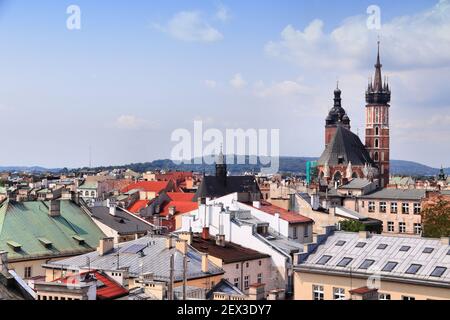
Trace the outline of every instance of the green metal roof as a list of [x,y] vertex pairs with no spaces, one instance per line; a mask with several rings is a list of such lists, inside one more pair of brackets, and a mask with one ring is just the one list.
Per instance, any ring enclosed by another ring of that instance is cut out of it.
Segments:
[[[8,252],[8,259],[12,261],[38,259],[49,257],[68,256],[82,254],[95,250],[99,244],[99,240],[105,237],[105,236],[92,219],[78,206],[74,203],[68,200],[61,201],[61,216],[55,217],[49,217],[49,203],[40,201],[19,203],[6,200],[0,206],[0,251],[4,250]],[[11,244],[20,244],[21,247],[15,251]]]
[[83,183],[80,187],[79,185],[79,189],[97,189],[98,187],[98,182],[94,182],[96,181],[92,182],[87,182]]

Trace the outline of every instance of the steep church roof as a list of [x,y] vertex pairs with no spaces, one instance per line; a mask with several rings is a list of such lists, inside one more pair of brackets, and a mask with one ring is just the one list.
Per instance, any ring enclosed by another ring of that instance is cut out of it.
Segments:
[[340,165],[348,165],[349,162],[356,166],[363,166],[367,163],[372,165],[374,164],[369,153],[357,135],[342,126],[338,126],[335,134],[331,142],[327,147],[318,162],[319,165],[323,165],[327,164],[331,166]]
[[193,201],[198,201],[199,198],[216,198],[224,196],[229,194],[236,193],[249,193],[256,194],[261,193],[257,182],[254,176],[229,176],[225,177],[226,181],[215,176],[205,176],[198,189],[194,197]]

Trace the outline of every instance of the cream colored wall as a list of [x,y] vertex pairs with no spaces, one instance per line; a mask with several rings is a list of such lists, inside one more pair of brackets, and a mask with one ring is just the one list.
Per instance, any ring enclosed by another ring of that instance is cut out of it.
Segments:
[[47,263],[48,260],[44,259],[40,260],[27,261],[19,262],[12,262],[8,263],[9,270],[13,270],[22,278],[26,277],[25,276],[25,269],[26,267],[30,267],[32,268],[32,272],[31,277],[45,276],[45,271],[42,267],[42,263],[43,264]]
[[[420,224],[422,223],[421,214],[415,215],[414,212],[414,203],[421,203],[416,201],[395,201],[383,200],[379,199],[377,200],[369,200],[374,202],[375,202],[375,212],[369,212],[368,207],[369,201],[367,200],[359,200],[357,205],[360,213],[368,216],[368,217],[380,220],[383,222],[383,232],[387,233],[388,227],[388,222],[394,222],[395,231],[391,233],[395,234],[399,234],[399,222],[406,222],[406,234],[414,234],[414,224],[418,223]],[[391,202],[397,202],[398,213],[394,214],[390,213],[390,206]],[[383,213],[379,211],[379,206],[380,202],[386,202],[387,206],[387,212]],[[409,203],[409,214],[402,214],[402,203]],[[362,201],[364,201],[364,209],[362,206]]]
[[[239,277],[240,284],[240,288],[244,293],[248,294],[248,289],[244,289],[244,282],[245,276],[249,276],[249,285],[256,284],[258,279],[257,278],[260,273],[262,274],[262,283],[266,284],[265,290],[267,292],[272,289],[275,289],[276,287],[271,275],[271,258],[263,258],[265,259],[247,261],[234,263],[226,264],[222,267],[225,272],[224,278],[228,280],[230,283],[234,284],[234,279]],[[262,265],[260,267],[258,262],[261,261]],[[239,266],[238,270],[236,267],[237,263]],[[246,265],[248,261],[249,266]]]
[[[295,300],[313,300],[313,285],[322,285],[324,288],[324,296],[325,300],[333,300],[333,288],[344,288],[347,300],[350,298],[350,290],[368,286],[367,279],[359,279],[347,277],[300,272],[295,272],[294,277],[294,292]],[[438,288],[428,286],[424,286],[388,281],[381,281],[380,286],[379,293],[390,294],[392,300],[402,300],[403,296],[413,297],[417,300],[423,300],[432,299],[439,300],[450,299],[450,289]]]
[[[210,289],[222,280],[223,276],[224,275],[217,275],[215,276],[207,277],[199,279],[191,280],[187,281],[187,285],[190,286],[207,289],[209,290]],[[176,282],[173,287],[179,287],[183,286],[183,282]]]
[[61,294],[53,292],[40,291],[36,294],[38,294],[38,300],[44,300],[44,297],[46,297],[46,300],[84,300],[83,295],[81,294]]

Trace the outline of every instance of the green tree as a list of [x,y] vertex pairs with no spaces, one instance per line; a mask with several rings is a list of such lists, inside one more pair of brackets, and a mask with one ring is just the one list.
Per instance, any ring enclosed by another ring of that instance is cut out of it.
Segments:
[[347,220],[340,222],[341,231],[352,232],[356,232],[365,231],[365,225],[362,223],[358,221],[354,220]]
[[440,198],[437,203],[424,209],[422,213],[423,232],[423,236],[431,238],[450,237],[450,203]]

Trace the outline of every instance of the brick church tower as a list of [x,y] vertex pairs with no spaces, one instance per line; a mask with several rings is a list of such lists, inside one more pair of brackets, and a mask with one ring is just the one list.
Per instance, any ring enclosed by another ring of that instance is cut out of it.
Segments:
[[383,82],[381,70],[382,66],[380,59],[380,44],[378,41],[378,52],[377,61],[375,67],[375,77],[373,81],[370,81],[366,94],[366,148],[378,169],[380,177],[380,186],[385,187],[389,184],[390,172],[390,138],[389,115],[391,96],[391,92],[388,84],[386,80]]

